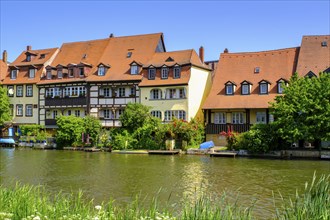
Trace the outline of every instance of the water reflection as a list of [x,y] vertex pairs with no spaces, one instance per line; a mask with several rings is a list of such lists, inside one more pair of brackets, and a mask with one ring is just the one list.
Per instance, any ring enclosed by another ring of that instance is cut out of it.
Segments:
[[254,198],[258,200],[255,210],[257,216],[262,217],[269,216],[273,210],[272,192],[280,191],[284,197],[293,196],[296,188],[303,189],[305,181],[310,181],[315,170],[319,174],[328,174],[330,169],[330,163],[326,161],[300,161],[249,159],[243,158],[216,158],[205,156],[176,155],[172,156],[144,155],[128,155],[104,153],[94,153],[59,151],[47,151],[0,149],[0,180],[2,185],[9,186],[15,181],[35,185],[40,184],[45,186],[50,191],[54,193],[61,191],[65,193],[76,192],[81,189],[85,192],[85,196],[89,199],[94,199],[97,204],[110,198],[115,199],[117,204],[124,204],[133,200],[138,193],[145,199],[146,204],[157,194],[159,201],[165,203],[176,204],[172,206],[178,208],[177,204],[184,199],[191,201],[197,196],[203,194],[211,194],[215,197],[219,197],[225,191],[229,198],[234,201],[238,192],[240,196],[240,204],[248,206]]

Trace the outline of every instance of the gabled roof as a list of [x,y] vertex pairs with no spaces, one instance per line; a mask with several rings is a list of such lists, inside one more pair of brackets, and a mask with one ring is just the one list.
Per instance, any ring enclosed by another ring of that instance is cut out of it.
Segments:
[[[210,93],[203,106],[203,109],[234,109],[257,108],[268,108],[268,102],[272,101],[277,94],[276,81],[282,78],[286,79],[291,77],[295,70],[296,61],[299,48],[292,48],[275,50],[258,52],[238,53],[222,53],[220,57]],[[225,94],[225,83],[229,81],[242,82],[245,80],[250,82],[253,84],[250,95],[240,95],[241,85],[240,83],[235,90],[235,94],[229,96]],[[268,95],[259,95],[259,82],[262,80],[266,80],[272,83]],[[254,72],[255,67],[259,67],[261,72],[257,73]]]
[[[157,47],[159,43],[163,43],[163,38],[162,33],[157,33],[155,34],[150,34],[130,36],[118,37],[113,37],[109,38],[109,41],[98,62],[98,63],[105,63],[111,66],[106,72],[105,76],[98,76],[96,70],[92,71],[94,73],[88,76],[87,81],[109,81],[132,80],[141,80],[142,76],[138,74],[136,75],[130,75],[130,65],[133,61],[137,61],[140,63],[146,63],[153,55],[157,51]],[[131,52],[131,56],[127,56],[127,52]]]
[[[314,36],[303,36],[300,49],[298,60],[297,69],[297,73],[301,76],[305,76],[310,71],[311,71],[318,76],[319,72],[323,71],[330,67],[330,35],[316,35]],[[327,46],[321,46],[322,42],[326,42]]]
[[[47,49],[23,51],[16,59],[16,60],[11,63],[10,66],[15,66],[20,67],[18,66],[37,65],[42,65],[48,61],[55,53],[58,49],[59,48],[51,48]],[[36,55],[30,62],[26,61],[26,53],[34,54]],[[44,55],[44,59],[43,56],[40,55]]]
[[[190,66],[195,66],[209,70],[201,61],[199,57],[195,51],[191,49],[191,50],[174,51],[170,52],[159,53],[155,53],[151,59],[144,65],[144,69],[143,73],[144,77],[139,86],[154,86],[173,85],[177,85],[188,84],[190,77]],[[156,76],[154,80],[148,80],[148,73],[147,68],[153,67],[160,68],[165,65],[168,67],[172,67],[176,65],[182,66],[181,69],[181,78],[173,78],[172,73],[173,75],[173,70],[170,70],[169,77],[166,79],[161,79],[160,70],[158,69],[156,73]],[[167,59],[170,57],[172,59]]]

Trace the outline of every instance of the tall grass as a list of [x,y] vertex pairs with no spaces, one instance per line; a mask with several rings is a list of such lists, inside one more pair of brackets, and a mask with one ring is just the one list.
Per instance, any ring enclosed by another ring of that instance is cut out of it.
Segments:
[[[182,205],[183,208],[176,212],[172,211],[165,206],[160,205],[155,198],[146,208],[138,197],[132,202],[125,207],[117,206],[111,201],[94,206],[93,200],[85,202],[82,191],[75,194],[66,194],[60,193],[51,197],[44,187],[29,186],[17,184],[12,188],[0,187],[0,220],[8,219],[19,220],[38,220],[49,219],[56,220],[67,219],[76,220],[80,219],[87,220],[109,219],[120,220],[159,220],[163,219],[180,220],[190,220],[247,219],[255,219],[252,214],[253,208],[253,204],[247,208],[240,207],[237,203],[239,196],[235,202],[229,203],[224,195],[216,200],[212,199],[205,195],[200,196],[193,201],[189,201]],[[286,200],[282,199],[275,209],[276,212],[275,219],[319,219],[326,220],[330,219],[330,191],[329,182],[330,176],[322,176],[317,182],[315,175],[310,185],[306,184],[305,191],[302,195],[297,194],[294,199]]]

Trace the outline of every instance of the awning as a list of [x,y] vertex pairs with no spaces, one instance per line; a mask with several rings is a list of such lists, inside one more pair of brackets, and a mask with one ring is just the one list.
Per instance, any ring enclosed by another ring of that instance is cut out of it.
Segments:
[[0,144],[15,144],[15,141],[11,138],[6,139],[4,138],[0,138]]

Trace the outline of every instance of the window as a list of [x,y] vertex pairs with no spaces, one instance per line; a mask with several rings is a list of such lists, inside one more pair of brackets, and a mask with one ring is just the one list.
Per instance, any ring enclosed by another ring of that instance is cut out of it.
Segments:
[[161,78],[163,79],[167,79],[168,77],[168,73],[169,69],[167,67],[163,67],[161,70]]
[[255,73],[259,73],[260,71],[260,67],[255,67],[254,72]]
[[80,110],[75,110],[74,112],[76,117],[80,117]]
[[226,124],[226,113],[222,112],[218,112],[214,114],[214,124]]
[[157,89],[153,89],[152,91],[151,89],[150,99],[161,99],[161,90]]
[[105,67],[102,65],[101,64],[98,68],[98,75],[100,76],[104,76],[105,74]]
[[174,67],[174,72],[173,77],[176,78],[180,78],[181,76],[181,68],[179,67]]
[[125,109],[118,109],[116,112],[116,119],[120,119],[118,118],[123,114],[124,110]]
[[45,92],[46,98],[52,98],[54,93],[53,94],[53,89],[51,88],[47,89],[46,90],[46,94]]
[[136,65],[131,65],[131,74],[134,75],[138,74],[138,66]]
[[86,88],[82,86],[81,85],[78,89],[78,93],[80,97],[85,97],[86,93]]
[[23,95],[23,86],[21,85],[22,86],[17,86],[16,89],[16,97],[22,97]]
[[26,97],[32,97],[33,95],[33,86],[31,85],[27,85],[26,88]]
[[101,117],[104,117],[106,119],[110,119],[111,117],[111,113],[110,109],[104,109],[102,113],[104,114],[102,115],[101,113]]
[[148,79],[151,80],[155,79],[156,71],[156,69],[154,68],[149,68],[148,73]]
[[268,94],[268,84],[266,83],[260,83],[260,94]]
[[162,118],[162,114],[161,111],[151,111],[151,115],[154,117],[160,118],[161,119]]
[[104,92],[103,93],[102,95],[105,97],[111,97],[111,88],[107,87],[103,88],[100,90]]
[[174,117],[175,118],[185,120],[186,120],[186,112],[182,110],[169,110],[165,111],[165,121],[172,121]]
[[243,113],[241,112],[233,112],[232,115],[232,123],[235,124],[243,124]]
[[168,98],[168,99],[172,99],[176,98],[176,89],[169,89],[167,90]]
[[47,70],[46,75],[47,80],[48,79],[52,79],[52,75],[51,70]]
[[53,120],[54,118],[55,120],[58,114],[58,111],[56,110],[55,109],[52,113]]
[[122,87],[118,88],[119,95],[118,93],[119,97],[125,97],[126,96],[125,92],[125,88]]
[[16,79],[17,78],[17,74],[18,70],[11,70],[11,73],[10,78],[12,79]]
[[285,82],[283,81],[279,81],[277,85],[278,93],[281,94],[283,93],[283,87],[285,86]]
[[40,59],[44,59],[45,58],[45,54],[41,54],[40,57]]
[[234,90],[233,92],[234,88],[232,87],[235,87],[231,84],[227,84],[229,85],[226,85],[226,95],[233,95],[234,94]]
[[27,104],[26,107],[26,116],[28,117],[32,117],[33,115],[33,105],[29,104]]
[[132,52],[128,52],[127,54],[127,58],[130,58],[132,56]]
[[7,87],[8,91],[8,95],[9,97],[13,97],[14,95],[14,86],[9,86]]
[[242,84],[242,95],[246,95],[250,93],[249,90],[249,85],[247,84]]
[[61,96],[62,91],[61,90],[59,87],[55,87],[57,88],[53,88],[53,93],[55,98],[60,98]]
[[130,96],[135,96],[135,87],[133,86],[134,87],[130,87]]
[[68,71],[69,77],[74,77],[74,69],[72,68],[71,67]]
[[328,42],[325,41],[321,42],[321,46],[324,47],[328,46],[327,45],[327,43]]
[[180,88],[179,91],[179,98],[186,98],[185,89],[184,88]]
[[79,68],[79,76],[82,77],[84,76],[84,68]]
[[35,75],[36,69],[32,68],[33,69],[29,69],[29,78],[35,78]]
[[23,116],[23,105],[22,104],[18,104],[17,106],[16,104],[16,116]]
[[29,62],[31,61],[31,55],[27,54],[29,55],[26,55],[26,61]]
[[256,123],[262,124],[266,124],[266,112],[257,112],[256,115]]
[[57,72],[57,76],[58,78],[62,78],[63,77],[63,73],[62,70],[58,70]]
[[69,116],[72,114],[71,110],[68,110],[67,113],[68,117]]

